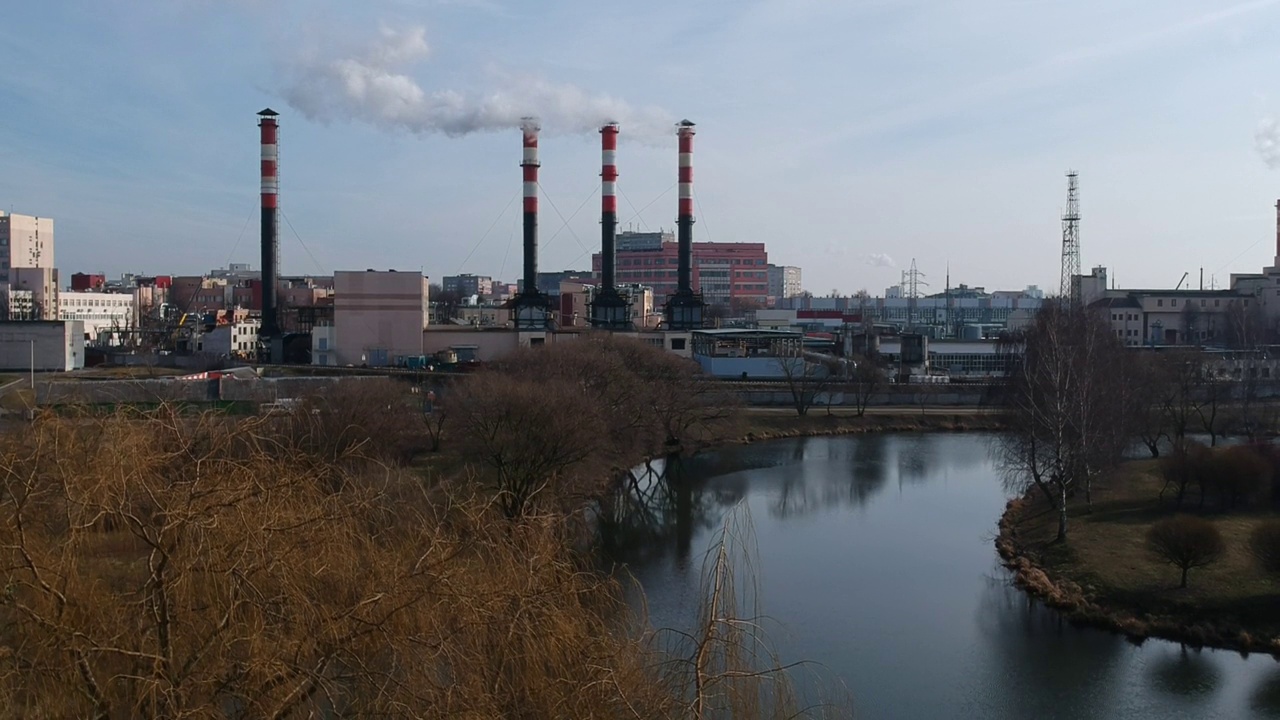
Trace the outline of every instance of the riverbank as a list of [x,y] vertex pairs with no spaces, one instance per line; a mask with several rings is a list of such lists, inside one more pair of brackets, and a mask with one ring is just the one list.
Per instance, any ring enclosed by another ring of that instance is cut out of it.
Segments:
[[823,408],[810,410],[809,415],[801,416],[772,409],[744,409],[739,422],[713,443],[717,445],[745,444],[768,440],[799,437],[889,432],[972,432],[1001,430],[1004,426],[1003,415],[986,408],[930,409],[926,412],[911,408],[901,409],[879,408],[870,410],[863,416],[859,417],[851,411],[837,411],[829,416]]
[[1057,513],[1042,496],[1032,494],[1010,501],[1000,521],[996,547],[1019,587],[1062,613],[1069,621],[1119,632],[1138,642],[1153,637],[1195,646],[1270,653],[1280,658],[1280,585],[1256,568],[1246,550],[1249,533],[1266,515],[1255,513],[1205,515],[1221,531],[1228,550],[1218,563],[1192,571],[1189,587],[1179,590],[1177,570],[1152,558],[1146,548],[1146,531],[1154,521],[1170,514],[1157,498],[1162,484],[1151,461],[1130,462],[1111,476],[1095,484],[1094,512],[1086,514],[1081,504],[1072,508],[1066,543],[1056,543]]

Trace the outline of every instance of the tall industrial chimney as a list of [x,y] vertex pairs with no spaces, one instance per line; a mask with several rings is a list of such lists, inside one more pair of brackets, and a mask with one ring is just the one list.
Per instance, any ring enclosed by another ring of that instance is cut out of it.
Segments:
[[616,182],[618,175],[616,163],[617,141],[620,127],[615,123],[610,123],[603,126],[600,130],[602,141],[602,169],[601,176],[602,212],[601,216],[602,240],[601,283],[603,290],[615,290],[615,284],[617,205],[616,200]]
[[1276,255],[1274,261],[1276,267],[1280,267],[1280,200],[1277,200],[1276,205],[1277,214],[1276,221]]
[[678,171],[678,207],[677,230],[678,258],[676,295],[669,298],[666,309],[667,327],[672,330],[690,330],[702,327],[704,304],[700,293],[694,293],[692,286],[692,235],[694,219],[693,208],[693,138],[695,134],[695,124],[686,119],[677,124],[679,160]]
[[694,221],[693,204],[693,167],[692,163],[694,124],[684,119],[678,126],[678,216],[677,220],[678,234],[678,294],[692,294],[692,233]]
[[618,291],[616,285],[616,231],[617,221],[616,180],[618,176],[616,162],[617,142],[619,127],[617,123],[609,123],[600,128],[602,143],[602,162],[601,183],[602,204],[601,223],[602,231],[601,262],[601,286],[591,304],[591,324],[596,327],[614,330],[625,330],[631,327],[629,302]]
[[524,293],[537,293],[538,193],[538,175],[540,164],[538,156],[538,139],[539,125],[530,118],[526,118],[522,125],[523,137],[523,259]]
[[278,275],[278,113],[268,108],[258,113],[260,118],[261,166],[261,317],[260,340],[265,351],[265,361],[272,363],[283,362],[283,341],[279,327],[277,301]]
[[538,156],[538,133],[540,129],[536,118],[527,117],[522,120],[523,148],[522,168],[523,175],[523,286],[512,303],[517,328],[527,330],[546,330],[549,318],[549,299],[539,292],[537,284],[538,265],[537,261],[538,243],[537,221],[538,209],[538,172],[540,164]]

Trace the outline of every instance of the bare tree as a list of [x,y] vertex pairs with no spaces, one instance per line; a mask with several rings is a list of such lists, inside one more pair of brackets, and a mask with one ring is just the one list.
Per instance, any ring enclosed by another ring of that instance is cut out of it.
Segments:
[[497,492],[497,501],[507,517],[515,519],[531,512],[536,501],[549,490],[554,496],[575,495],[574,481],[592,474],[575,472],[594,454],[604,438],[599,407],[575,385],[563,379],[518,377],[491,371],[477,374],[455,390],[451,399],[461,432],[459,445],[464,457],[471,458],[492,472]]
[[867,355],[861,355],[852,359],[852,376],[849,387],[852,391],[855,403],[855,409],[857,417],[863,417],[872,397],[884,384],[887,378],[884,368],[879,365],[877,358]]
[[838,377],[838,371],[832,363],[810,361],[801,350],[786,354],[775,359],[781,372],[798,416],[806,416],[809,410],[815,402],[831,385]]
[[1182,570],[1179,588],[1186,588],[1189,569],[1207,566],[1217,561],[1224,554],[1225,546],[1221,534],[1213,523],[1195,516],[1179,515],[1158,521],[1149,529],[1147,536],[1148,548],[1155,557]]
[[1018,337],[1007,339],[1005,344],[1022,351],[1009,385],[1009,430],[1003,441],[1003,457],[1007,476],[1039,488],[1059,511],[1058,539],[1067,539],[1068,498],[1079,488],[1084,488],[1087,501],[1091,500],[1091,477],[1118,462],[1130,437],[1114,367],[1123,349],[1098,317],[1083,309],[1051,301],[1043,307],[1030,328]]

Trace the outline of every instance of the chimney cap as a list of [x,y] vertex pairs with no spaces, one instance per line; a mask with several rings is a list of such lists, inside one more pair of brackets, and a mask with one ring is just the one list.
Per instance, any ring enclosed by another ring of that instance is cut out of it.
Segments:
[[695,123],[687,119],[685,119],[677,123],[677,127],[694,127]]
[[267,117],[275,117],[279,114],[270,108],[266,108],[256,114],[260,116]]

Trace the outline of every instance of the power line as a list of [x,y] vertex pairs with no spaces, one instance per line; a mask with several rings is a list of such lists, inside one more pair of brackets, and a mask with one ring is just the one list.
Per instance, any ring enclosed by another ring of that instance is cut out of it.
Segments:
[[[569,217],[570,221],[581,211],[592,198],[594,198],[599,189],[598,185],[592,191]],[[549,238],[541,244],[541,249],[546,249],[555,238],[568,226],[567,220],[563,226],[559,229]],[[551,202],[550,198],[548,196],[548,202]],[[552,205],[554,209],[554,203]]]
[[307,254],[315,265],[319,274],[323,275],[324,271],[322,266],[311,252],[308,246],[302,240],[300,236],[294,228],[289,220],[287,215],[281,209],[280,214],[285,220],[286,224],[293,233]]
[[503,209],[494,219],[486,231],[480,238],[468,254],[460,264],[455,272],[460,274],[462,269],[486,238],[510,207],[516,198],[521,194],[521,190],[517,189]]
[[[638,211],[632,206],[633,211],[635,211],[634,215],[623,223],[619,223],[620,226],[624,225],[641,216],[641,214],[655,203],[660,200],[677,187],[678,183],[673,183],[670,187],[656,197]],[[631,205],[630,200],[623,194],[624,199]],[[643,218],[641,218],[642,225],[647,228],[644,224]],[[621,188],[619,185],[619,192],[622,193]]]
[[700,221],[702,226],[702,230],[707,236],[707,241],[710,242],[711,238],[706,222],[706,217],[701,207],[700,201],[700,197],[695,189],[693,192],[694,201],[697,206]]
[[251,210],[232,248],[227,257],[226,264],[229,265],[232,258],[246,230],[253,216],[254,212],[255,211]]
[[[562,221],[563,225],[561,229],[568,229],[571,235],[583,250],[584,252],[588,251],[571,227],[569,227],[568,222],[548,194],[539,182],[539,189],[543,191],[543,195],[556,213]],[[557,234],[560,232],[558,229]]]

